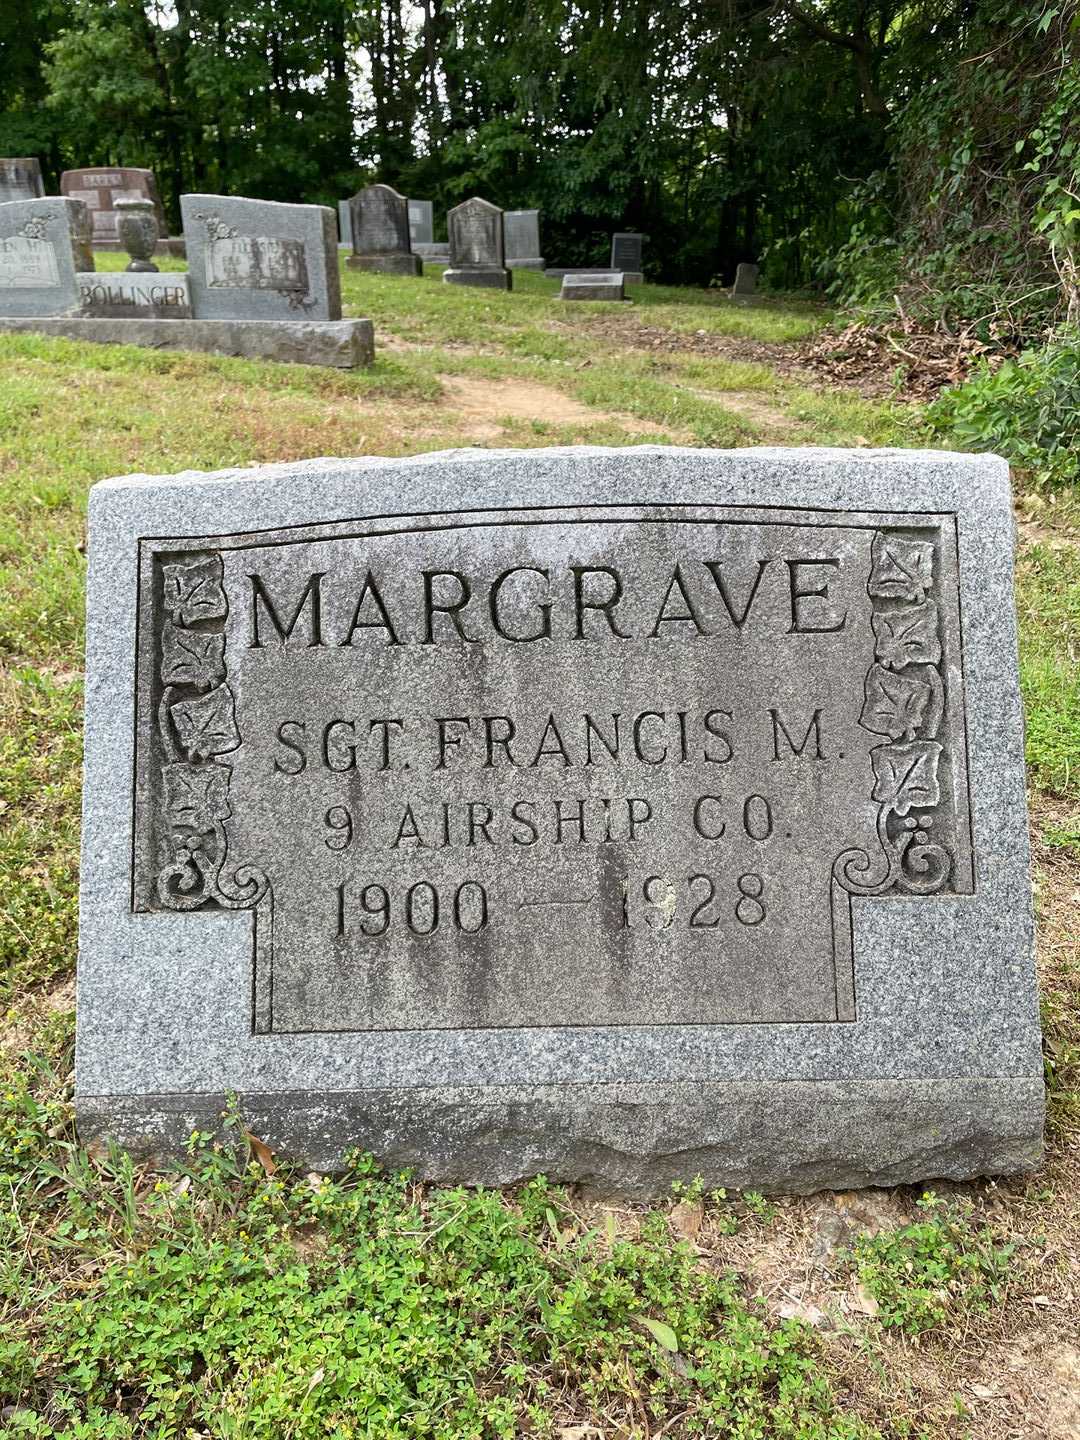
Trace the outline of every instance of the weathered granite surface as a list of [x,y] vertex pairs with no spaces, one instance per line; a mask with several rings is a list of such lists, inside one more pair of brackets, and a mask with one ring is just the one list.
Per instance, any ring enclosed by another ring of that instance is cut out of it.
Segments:
[[756,284],[759,271],[759,267],[755,264],[741,261],[737,266],[736,273],[731,293],[732,297],[751,296],[756,292]]
[[90,215],[93,245],[120,249],[117,231],[117,214],[114,208],[117,199],[146,198],[153,201],[159,224],[159,233],[165,237],[167,228],[165,217],[153,170],[133,167],[95,167],[66,171],[62,174],[60,184],[61,194],[85,203]]
[[25,157],[11,158],[0,158],[0,204],[12,201],[37,198],[44,195],[44,184],[39,160],[35,157]]
[[625,301],[624,277],[621,272],[568,272],[563,276],[559,298],[563,300]]
[[78,309],[78,269],[93,268],[93,256],[88,254],[82,238],[88,225],[86,207],[79,201],[54,196],[0,203],[0,316],[51,316],[67,314]]
[[36,319],[0,316],[0,333],[37,333],[104,344],[134,344],[156,349],[188,350],[245,358],[348,369],[368,367],[374,362],[373,322],[366,319],[327,321],[269,321],[174,319],[90,318],[80,315]]
[[187,273],[93,272],[77,274],[78,304],[82,316],[98,318],[168,319],[190,319],[192,315],[189,283]]
[[445,283],[508,290],[512,289],[512,272],[506,268],[504,261],[503,211],[481,198],[474,197],[448,211],[449,265],[441,277]]
[[[563,280],[567,274],[589,276],[603,276],[612,273],[611,267],[546,267],[543,274],[548,278]],[[624,284],[642,284],[644,278],[642,273],[638,271],[622,271]]]
[[423,261],[411,251],[408,204],[407,199],[388,185],[378,184],[366,187],[349,200],[353,252],[346,261],[348,268],[406,276],[421,276]]
[[504,211],[505,264],[511,269],[544,270],[545,262],[540,249],[539,222],[540,211],[535,210]]
[[414,251],[418,253],[417,246],[423,244],[431,244],[433,240],[434,218],[433,201],[409,198],[407,202],[410,237]]
[[642,255],[645,236],[635,232],[617,232],[612,235],[610,269],[637,274],[643,271]]
[[352,246],[352,234],[350,200],[338,201],[338,227],[339,247],[346,247],[351,250]]
[[288,204],[238,197],[192,194],[180,197],[194,313],[198,319],[243,320],[336,321],[341,319],[340,279],[337,256],[337,221],[330,207]]
[[324,460],[228,472],[104,481],[91,491],[85,788],[76,1103],[82,1133],[171,1152],[237,1091],[249,1126],[307,1163],[329,1168],[355,1143],[437,1178],[500,1181],[541,1170],[612,1192],[662,1193],[675,1178],[793,1190],[1023,1170],[1041,1157],[1042,1097],[1012,580],[1013,528],[1006,466],[993,458],[907,451],[697,451],[655,448],[457,453],[398,461]]

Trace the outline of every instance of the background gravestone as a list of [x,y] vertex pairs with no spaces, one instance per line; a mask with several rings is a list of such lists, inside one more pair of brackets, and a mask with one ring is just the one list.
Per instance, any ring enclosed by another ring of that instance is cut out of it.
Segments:
[[352,249],[352,236],[350,202],[348,200],[338,201],[338,224],[339,246]]
[[422,260],[411,252],[408,201],[390,186],[377,184],[362,189],[349,202],[353,252],[347,259],[347,266],[352,269],[400,275],[418,276],[422,274]]
[[583,300],[606,301],[625,301],[624,278],[621,272],[605,272],[587,271],[578,273],[568,272],[563,275],[559,298],[568,301]]
[[756,264],[741,262],[737,266],[735,278],[732,288],[731,295],[733,299],[744,298],[754,295],[756,291],[756,284],[759,268]]
[[623,272],[628,283],[641,283],[643,279],[642,266],[642,250],[645,237],[637,233],[617,232],[612,235],[611,254],[611,269]]
[[164,237],[167,233],[166,221],[152,170],[129,167],[67,170],[61,177],[61,194],[85,202],[90,214],[92,229],[92,244],[100,248],[120,248],[117,233],[117,215],[113,207],[118,199],[147,198],[153,201],[159,224],[159,232]]
[[76,1104],[83,1140],[181,1152],[192,1129],[214,1128],[228,1092],[237,1092],[245,1127],[307,1165],[326,1169],[357,1145],[427,1176],[497,1184],[535,1171],[625,1192],[667,1194],[674,1179],[797,1191],[1013,1171],[1039,1163],[1043,1106],[1012,577],[1013,524],[1006,466],[995,458],[903,451],[641,449],[455,453],[397,461],[321,460],[209,475],[135,476],[96,485],[90,495],[86,745]]
[[184,234],[187,247],[192,305],[196,318],[263,320],[337,320],[341,318],[340,279],[337,260],[336,217],[329,207],[290,204],[235,197],[193,194],[180,197]]
[[433,202],[426,200],[420,200],[409,198],[408,205],[410,239],[414,248],[419,244],[433,244]]
[[0,158],[0,203],[40,197],[44,195],[44,185],[38,158],[25,157],[23,158]]
[[86,225],[86,207],[78,201],[56,196],[0,203],[0,314],[7,316],[57,316],[77,311],[78,303],[77,271],[87,267],[80,236]]
[[540,210],[522,210],[504,212],[505,263],[509,269],[527,269],[543,271],[545,263],[540,251],[539,222]]
[[503,211],[481,198],[473,197],[448,212],[449,252],[449,266],[443,274],[444,283],[510,290],[512,286],[512,274],[504,265]]

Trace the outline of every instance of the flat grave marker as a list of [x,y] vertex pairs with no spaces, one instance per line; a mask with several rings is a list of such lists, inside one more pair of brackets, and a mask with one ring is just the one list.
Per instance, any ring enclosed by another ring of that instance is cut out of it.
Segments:
[[582,272],[567,272],[563,275],[559,298],[566,301],[611,301],[620,302],[625,300],[624,275],[620,272],[608,272],[586,271]]
[[215,474],[107,480],[91,490],[85,793],[76,1104],[81,1134],[161,1153],[181,1151],[192,1128],[211,1128],[234,1091],[248,1129],[313,1168],[336,1166],[354,1145],[427,1176],[498,1184],[537,1171],[627,1194],[660,1194],[700,1173],[708,1185],[807,1190],[1025,1170],[1040,1161],[1043,1089],[1035,989],[1007,467],[994,458],[923,452],[642,449],[450,453],[407,460],[322,460]]

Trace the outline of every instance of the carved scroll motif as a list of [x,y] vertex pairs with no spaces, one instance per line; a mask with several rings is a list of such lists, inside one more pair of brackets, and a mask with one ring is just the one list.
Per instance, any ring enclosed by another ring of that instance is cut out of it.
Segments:
[[224,626],[228,611],[221,556],[214,554],[162,566],[164,617],[160,634],[160,679],[163,689],[156,718],[163,753],[159,791],[163,831],[156,884],[158,899],[170,910],[191,910],[211,902],[229,909],[248,909],[271,897],[268,878],[252,865],[229,866],[227,822],[231,817],[229,798],[232,767],[219,758],[237,749],[242,740],[236,724],[235,698],[227,680]]
[[888,740],[872,748],[871,759],[875,782],[871,797],[879,806],[876,825],[880,852],[873,856],[860,848],[843,851],[833,863],[833,880],[850,895],[881,895],[891,890],[927,896],[945,888],[954,863],[946,846],[931,839],[935,809],[942,803],[939,770],[947,749],[940,737],[945,697],[941,668],[940,616],[934,590],[934,547],[932,543],[878,530],[872,544],[872,567],[866,588],[875,606],[871,621],[875,642],[875,659],[865,677],[861,727]]

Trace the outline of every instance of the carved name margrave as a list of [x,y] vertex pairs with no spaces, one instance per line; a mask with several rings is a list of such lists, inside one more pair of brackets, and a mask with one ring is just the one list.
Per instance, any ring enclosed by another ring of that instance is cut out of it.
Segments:
[[408,200],[389,186],[380,184],[367,187],[356,194],[349,202],[353,252],[346,261],[349,268],[372,272],[414,276],[422,275],[422,260],[411,252]]
[[37,198],[44,195],[44,185],[39,159],[32,157],[0,158],[0,203],[6,203],[11,201]]
[[63,315],[78,309],[77,271],[87,263],[80,237],[86,222],[85,207],[79,202],[56,196],[0,203],[0,315],[33,317]]
[[925,453],[632,450],[447,455],[406,461],[318,461],[213,475],[106,481],[91,492],[87,739],[77,1106],[82,1133],[152,1149],[177,1148],[236,1091],[249,1129],[319,1168],[359,1145],[432,1176],[502,1182],[536,1170],[630,1192],[664,1192],[674,1178],[797,1189],[1012,1171],[1039,1161],[1043,1098],[1034,980],[1007,469],[996,459]]
[[341,318],[340,283],[337,260],[337,226],[334,212],[327,207],[289,204],[236,197],[192,194],[180,197],[194,315],[201,319],[271,320],[336,320]]
[[512,272],[506,268],[504,261],[503,211],[481,198],[475,197],[451,209],[448,214],[449,264],[442,277],[446,283],[508,290],[512,289]]
[[545,262],[540,250],[539,222],[540,210],[523,210],[504,212],[505,261],[508,268],[543,271]]
[[65,171],[61,177],[60,188],[63,195],[84,202],[89,212],[92,231],[92,243],[102,248],[118,248],[116,200],[148,198],[154,203],[161,235],[167,234],[165,217],[153,172],[148,169],[129,167],[99,167]]

